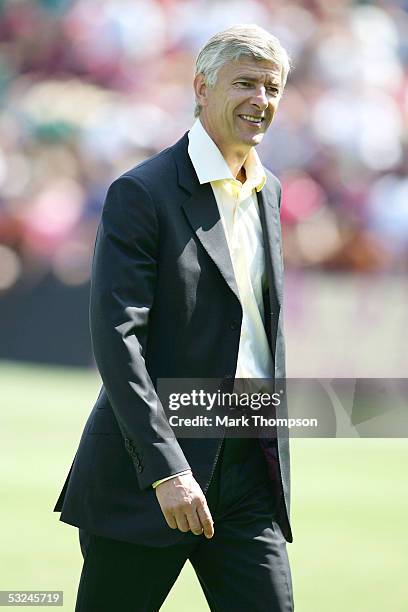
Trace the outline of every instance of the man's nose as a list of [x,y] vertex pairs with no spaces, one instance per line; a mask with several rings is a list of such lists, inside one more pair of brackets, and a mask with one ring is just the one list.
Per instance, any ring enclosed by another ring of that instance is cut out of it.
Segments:
[[268,106],[268,100],[265,87],[262,86],[257,89],[251,101],[252,104],[261,110],[265,110]]

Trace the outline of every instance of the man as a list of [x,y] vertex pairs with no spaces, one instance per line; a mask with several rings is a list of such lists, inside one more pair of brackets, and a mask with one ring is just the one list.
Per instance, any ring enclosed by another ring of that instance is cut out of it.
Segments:
[[[77,455],[55,509],[61,511],[61,520],[79,527],[84,563],[77,599],[77,612],[158,611],[187,559],[191,561],[211,609],[222,612],[244,610],[279,612],[293,610],[292,588],[285,540],[292,541],[289,519],[289,451],[287,438],[175,437],[156,392],[160,379],[218,379],[231,386],[235,378],[259,379],[284,377],[284,347],[281,315],[282,271],[279,211],[280,187],[278,180],[262,167],[255,150],[275,116],[289,70],[288,56],[277,39],[256,25],[239,25],[213,36],[198,55],[194,82],[197,121],[176,144],[124,174],[109,188],[97,236],[93,266],[90,313],[93,348],[103,386],[83,433]],[[286,416],[283,402],[277,416]]]

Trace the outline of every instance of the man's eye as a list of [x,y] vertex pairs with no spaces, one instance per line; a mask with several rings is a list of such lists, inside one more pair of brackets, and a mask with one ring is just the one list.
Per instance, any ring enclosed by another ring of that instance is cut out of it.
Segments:
[[274,95],[277,95],[279,93],[279,89],[277,87],[273,86],[269,87],[267,87],[266,90],[269,94],[270,93]]
[[242,81],[238,82],[238,84],[244,87],[250,87],[251,85],[251,83],[245,81]]

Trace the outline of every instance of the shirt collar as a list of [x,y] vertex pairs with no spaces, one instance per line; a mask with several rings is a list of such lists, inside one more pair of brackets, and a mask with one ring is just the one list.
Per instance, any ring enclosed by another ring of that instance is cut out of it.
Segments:
[[[199,118],[198,117],[188,134],[189,139],[188,152],[192,163],[196,172],[200,184],[217,181],[228,180],[239,182],[233,176],[229,167],[217,146],[205,130]],[[249,184],[250,186],[258,191],[262,189],[266,181],[266,175],[257,153],[254,148],[252,148],[244,164],[247,178],[245,185]]]

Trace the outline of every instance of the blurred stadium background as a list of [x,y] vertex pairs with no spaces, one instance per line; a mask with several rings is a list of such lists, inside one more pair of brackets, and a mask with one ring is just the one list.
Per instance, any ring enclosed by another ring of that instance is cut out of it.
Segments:
[[[278,36],[292,57],[293,69],[275,122],[261,146],[262,160],[283,182],[282,216],[286,272],[285,312],[289,377],[407,377],[408,280],[408,0],[353,2],[349,0],[207,0],[0,0],[0,343],[2,486],[1,525],[3,567],[0,588],[64,588],[67,611],[72,609],[81,558],[73,530],[63,527],[50,512],[100,383],[93,366],[88,329],[88,304],[90,265],[97,225],[108,184],[119,174],[179,138],[192,125],[194,101],[191,86],[195,54],[211,34],[235,22],[256,22]],[[298,611],[303,612],[357,610],[402,612],[408,609],[408,594],[405,578],[408,567],[408,493],[406,484],[407,440],[293,440],[294,501],[293,518],[296,541],[290,546]],[[181,612],[206,609],[196,581],[187,567],[164,609]]]

